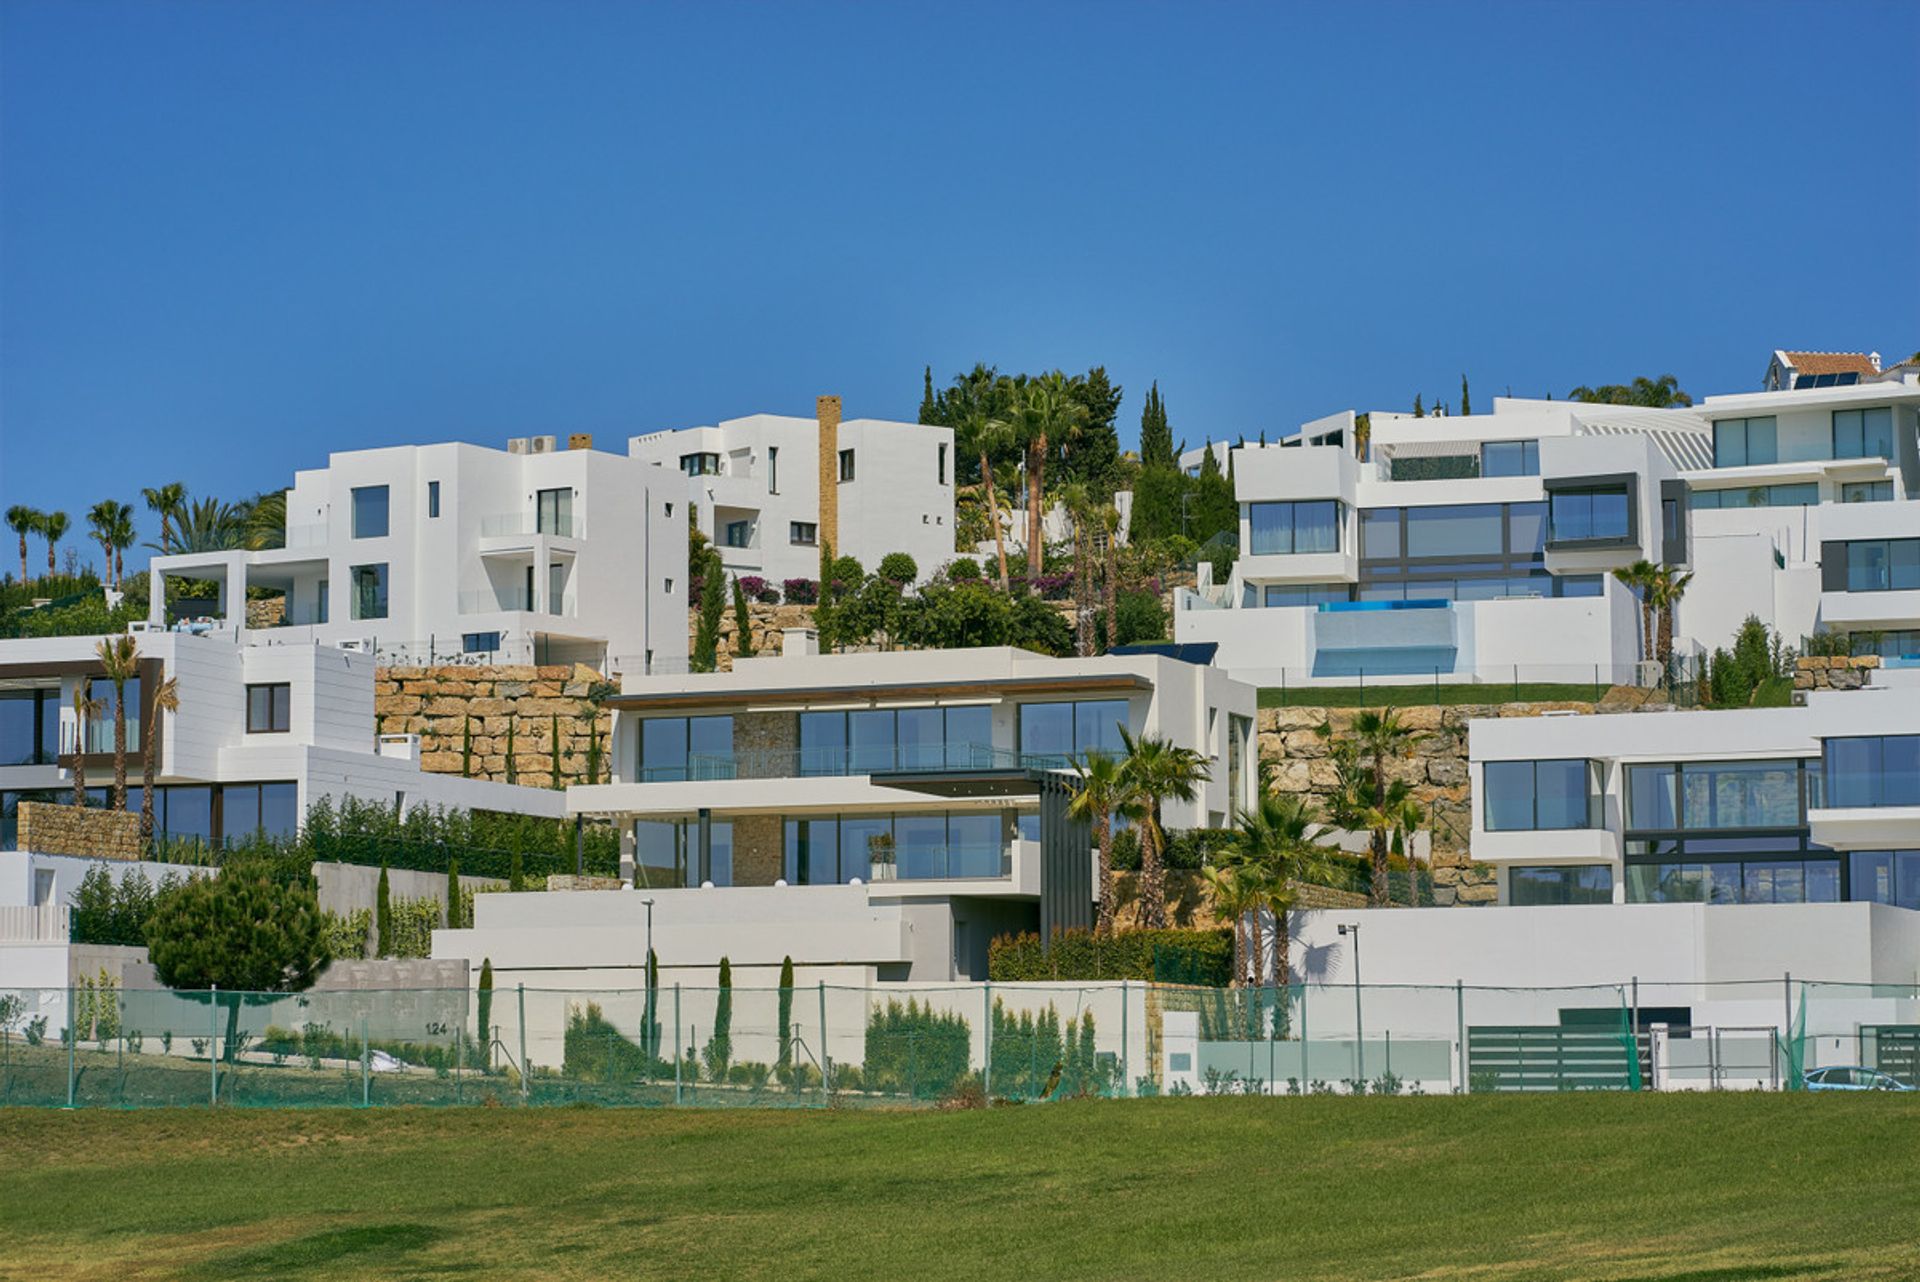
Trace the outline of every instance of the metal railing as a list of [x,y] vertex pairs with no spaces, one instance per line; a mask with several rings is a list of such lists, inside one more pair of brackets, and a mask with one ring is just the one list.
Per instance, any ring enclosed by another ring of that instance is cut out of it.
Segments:
[[743,752],[690,754],[685,764],[645,767],[639,771],[641,782],[864,776],[923,771],[1070,770],[1074,760],[1067,755],[1026,753],[974,743],[936,745],[901,745],[849,748],[762,749]]

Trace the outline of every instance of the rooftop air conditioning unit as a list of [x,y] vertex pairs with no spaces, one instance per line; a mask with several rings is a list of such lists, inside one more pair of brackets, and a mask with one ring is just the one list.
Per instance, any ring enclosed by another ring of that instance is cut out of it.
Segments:
[[529,453],[536,454],[542,454],[556,452],[556,437],[552,435],[539,435],[529,438]]
[[516,455],[529,453],[529,438],[510,438],[507,443],[507,453]]

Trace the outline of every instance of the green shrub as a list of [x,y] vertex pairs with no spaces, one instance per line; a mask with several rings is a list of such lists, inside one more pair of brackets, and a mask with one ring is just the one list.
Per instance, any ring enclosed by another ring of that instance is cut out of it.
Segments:
[[1057,932],[1050,953],[1043,956],[1039,936],[1031,932],[997,937],[989,948],[989,976],[995,982],[1139,980],[1206,985],[1225,985],[1231,982],[1233,953],[1232,932],[1228,928],[1124,931],[1104,937],[1082,930]]
[[644,1078],[651,1080],[672,1079],[673,1063],[650,1056],[605,1019],[602,1009],[594,1002],[583,1006],[570,1006],[564,1045],[563,1075],[572,1080],[606,1083]]
[[[969,1074],[970,1027],[962,1015],[921,1006],[914,998],[903,1005],[895,999],[871,1013],[866,1031],[863,1079],[867,1089],[926,1099],[944,1096]],[[836,1085],[845,1088],[838,1079],[843,1070],[836,1067]]]
[[946,575],[950,582],[969,582],[981,580],[982,575],[979,562],[973,558],[961,556],[949,563],[946,570]]
[[1017,1016],[1007,1012],[1003,1000],[995,998],[992,1016],[991,1088],[997,1096],[1012,1098],[1037,1098],[1045,1094],[1057,1066],[1061,1073],[1051,1097],[1058,1098],[1109,1093],[1113,1085],[1111,1068],[1103,1068],[1095,1052],[1095,1026],[1092,1011],[1085,1011],[1079,1021],[1069,1018],[1064,1022],[1052,1003],[1038,1012],[1022,1010]]
[[415,899],[394,897],[391,902],[391,938],[382,938],[382,955],[390,958],[423,959],[431,954],[431,933],[442,924],[442,906],[439,900],[431,895]]
[[913,557],[903,551],[886,554],[880,561],[877,573],[883,578],[902,584],[912,584],[918,577],[918,567]]
[[74,893],[70,921],[70,938],[77,943],[144,946],[146,942],[146,926],[152,915],[156,898],[180,883],[177,875],[169,873],[155,886],[143,872],[131,872],[116,883],[104,864],[95,864],[87,873]]
[[363,908],[350,911],[343,915],[323,910],[323,939],[327,956],[332,960],[359,960],[364,958],[373,922],[372,910]]

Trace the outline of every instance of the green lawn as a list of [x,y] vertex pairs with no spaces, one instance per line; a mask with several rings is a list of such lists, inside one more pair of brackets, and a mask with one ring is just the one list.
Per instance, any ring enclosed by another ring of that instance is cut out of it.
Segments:
[[1435,683],[1430,681],[1423,684],[1414,683],[1337,687],[1261,687],[1257,698],[1260,707],[1363,707],[1495,704],[1506,702],[1594,702],[1610,687],[1588,683]]
[[612,1277],[965,1279],[1176,1278],[1771,1279],[1913,1278],[1920,1269],[1920,1097],[1581,1094],[1544,1097],[1217,1099],[1082,1102],[949,1113],[605,1110],[0,1111],[1,1278]]

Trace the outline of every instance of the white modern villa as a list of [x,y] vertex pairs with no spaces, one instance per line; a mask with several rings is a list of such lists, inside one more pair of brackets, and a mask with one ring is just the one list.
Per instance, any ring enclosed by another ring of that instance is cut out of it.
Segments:
[[1373,412],[1363,433],[1352,411],[1309,423],[1285,442],[1233,451],[1242,554],[1229,581],[1176,595],[1176,638],[1220,643],[1220,661],[1238,677],[1267,687],[1365,680],[1631,682],[1643,657],[1638,603],[1610,572],[1640,559],[1693,570],[1695,578],[1677,612],[1679,653],[1725,645],[1750,614],[1794,642],[1818,629],[1853,634],[1859,647],[1894,658],[1920,652],[1920,459],[1916,444],[1920,368],[1803,375],[1783,390],[1708,398],[1692,408],[1658,409],[1498,398],[1490,415],[1424,418]]
[[[628,442],[631,457],[647,465],[652,491],[685,494],[729,574],[764,578],[777,587],[787,579],[818,579],[821,545],[830,544],[835,556],[853,555],[870,571],[890,552],[910,554],[924,578],[954,558],[954,438],[951,428],[871,419],[842,419],[840,397],[820,396],[812,419],[762,413],[705,426],[637,435]],[[664,471],[680,473],[668,483],[659,479]]]
[[[685,666],[687,527],[683,490],[633,458],[592,450],[590,438],[574,436],[563,450],[552,436],[515,439],[506,451],[459,443],[385,448],[332,454],[325,468],[298,472],[288,496],[284,548],[157,556],[149,564],[152,628],[181,623],[258,645],[318,641],[379,655],[382,662],[583,663],[596,667]],[[244,602],[255,588],[266,588],[284,601],[271,627],[251,627]],[[214,584],[214,600],[167,601],[167,576]]]
[[1214,667],[1146,653],[1063,660],[1008,648],[831,655],[810,652],[811,633],[795,630],[781,655],[743,660],[728,674],[627,677],[614,706],[614,782],[568,789],[568,813],[616,821],[628,841],[628,888],[570,895],[563,913],[547,895],[487,896],[472,931],[436,934],[436,956],[491,957],[497,973],[558,966],[582,984],[629,985],[644,963],[644,922],[673,931],[673,965],[777,966],[785,954],[806,967],[840,966],[871,979],[985,978],[988,941],[998,934],[1091,925],[1095,888],[1088,826],[1066,815],[1074,760],[1087,749],[1122,751],[1121,728],[1199,750],[1211,776],[1192,803],[1168,802],[1164,820],[1169,828],[1220,827],[1253,796],[1255,691]]

